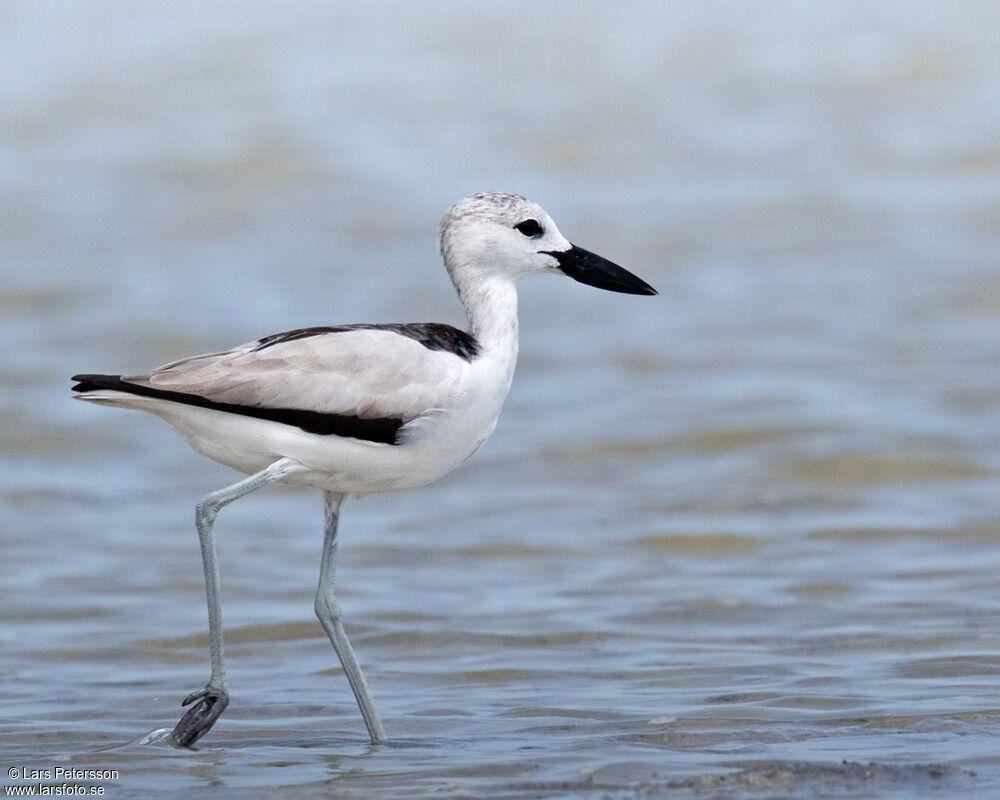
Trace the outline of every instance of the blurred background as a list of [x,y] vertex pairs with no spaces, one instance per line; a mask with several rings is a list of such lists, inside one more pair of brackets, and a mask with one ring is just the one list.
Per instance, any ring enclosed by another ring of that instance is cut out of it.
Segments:
[[[711,788],[749,795],[822,786],[829,797],[987,796],[1000,788],[1000,279],[1000,6],[987,2],[434,3],[12,2],[0,5],[0,460],[0,677],[0,749],[10,764],[119,769],[107,795],[328,796],[682,796]],[[140,742],[149,731],[176,723],[180,700],[208,677],[203,585],[192,508],[200,494],[232,482],[235,474],[198,456],[159,419],[70,402],[68,377],[77,372],[135,372],[293,327],[353,321],[464,321],[435,248],[439,216],[460,197],[479,190],[517,191],[543,204],[571,240],[628,267],[660,289],[658,298],[624,297],[545,277],[523,283],[519,371],[495,436],[469,465],[424,491],[349,502],[343,519],[341,583],[346,622],[394,744],[371,750],[349,690],[311,607],[321,541],[320,496],[275,488],[226,509],[217,525],[232,694],[230,710],[193,753]]]

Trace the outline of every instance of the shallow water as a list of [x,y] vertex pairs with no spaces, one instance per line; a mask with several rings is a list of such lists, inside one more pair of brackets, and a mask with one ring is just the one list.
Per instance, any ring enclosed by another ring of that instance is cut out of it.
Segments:
[[[334,797],[988,797],[1000,791],[1000,279],[999,11],[979,3],[695,4],[500,6],[170,4],[159,9],[82,2],[5,4],[0,14],[0,239],[2,359],[0,638],[0,749],[5,767],[117,769],[107,796]],[[203,584],[191,509],[198,496],[235,476],[197,456],[160,420],[69,402],[67,377],[77,371],[134,371],[292,327],[342,322],[462,319],[434,249],[440,212],[468,191],[516,190],[542,202],[571,239],[630,267],[661,290],[659,298],[621,297],[551,278],[524,284],[519,374],[494,437],[469,465],[424,491],[351,501],[344,512],[340,577],[345,618],[392,741],[373,749],[311,604],[321,542],[321,498],[273,488],[225,509],[218,523],[232,706],[193,753],[144,738],[178,720],[180,699],[208,677]]]

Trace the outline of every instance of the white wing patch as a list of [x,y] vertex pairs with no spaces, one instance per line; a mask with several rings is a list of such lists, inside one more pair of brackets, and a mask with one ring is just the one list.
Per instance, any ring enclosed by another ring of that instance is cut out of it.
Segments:
[[146,375],[123,377],[128,382],[158,389],[200,396],[216,402],[263,408],[297,409],[367,418],[398,418],[406,422],[449,406],[461,398],[469,363],[446,351],[429,349],[412,338],[390,331],[370,328],[322,333],[275,343],[260,349],[261,339],[224,352],[197,356],[170,363]]

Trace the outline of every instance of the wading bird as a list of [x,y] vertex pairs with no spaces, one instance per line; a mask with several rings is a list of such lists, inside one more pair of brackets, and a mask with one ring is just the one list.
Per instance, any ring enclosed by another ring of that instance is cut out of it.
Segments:
[[228,705],[218,574],[212,531],[217,512],[228,503],[276,481],[318,488],[325,497],[325,535],[314,607],[348,678],[373,744],[386,738],[363,674],[340,621],[334,574],[339,516],[345,497],[407,489],[427,484],[450,472],[471,456],[491,434],[512,381],[518,348],[517,279],[529,274],[558,273],[604,290],[643,295],[657,294],[651,286],[619,266],[568,242],[542,207],[516,194],[484,193],[465,198],[446,212],[440,227],[440,252],[470,322],[469,332],[440,323],[360,324],[305,328],[267,336],[226,351],[187,358],[137,376],[82,374],[74,376],[76,398],[96,403],[145,411],[161,417],[183,435],[197,452],[250,476],[204,496],[196,505],[196,524],[203,558],[209,618],[211,675],[206,687],[189,695],[181,705],[189,707],[169,736],[176,745],[190,746],[208,731]]

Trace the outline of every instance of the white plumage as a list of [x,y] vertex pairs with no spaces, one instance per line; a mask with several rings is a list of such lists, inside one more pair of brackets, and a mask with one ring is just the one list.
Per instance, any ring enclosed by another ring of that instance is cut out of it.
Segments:
[[[303,468],[289,473],[285,481],[352,495],[412,488],[434,480],[460,464],[493,429],[509,381],[492,358],[470,362],[449,352],[428,349],[412,338],[388,330],[364,329],[320,334],[281,342],[259,350],[261,339],[227,351],[174,362],[145,375],[123,378],[129,384],[197,396],[216,402],[258,408],[303,409],[364,419],[399,418],[403,423],[398,433],[399,445],[356,438],[312,433],[292,425],[168,400],[111,390],[91,391],[78,396],[86,400],[148,411],[171,423],[201,454],[250,475],[283,456],[295,460]],[[482,403],[484,393],[499,399],[497,403]]]
[[192,706],[170,734],[177,744],[190,745],[209,729],[228,704],[212,528],[216,512],[231,500],[277,480],[317,487],[327,494],[326,536],[316,610],[347,673],[373,742],[386,738],[362,674],[339,621],[339,609],[334,598],[333,568],[339,512],[344,496],[413,488],[436,480],[470,457],[492,433],[513,377],[518,345],[516,280],[531,273],[559,273],[601,288],[636,294],[656,294],[652,288],[625,270],[568,242],[542,208],[518,195],[489,193],[465,198],[447,212],[441,224],[441,254],[470,321],[469,333],[440,324],[364,325],[306,329],[268,336],[226,351],[179,360],[141,376],[77,375],[78,399],[153,413],[170,423],[200,453],[252,477],[202,498],[196,516],[205,565],[212,650],[212,675],[206,688],[186,699]]

